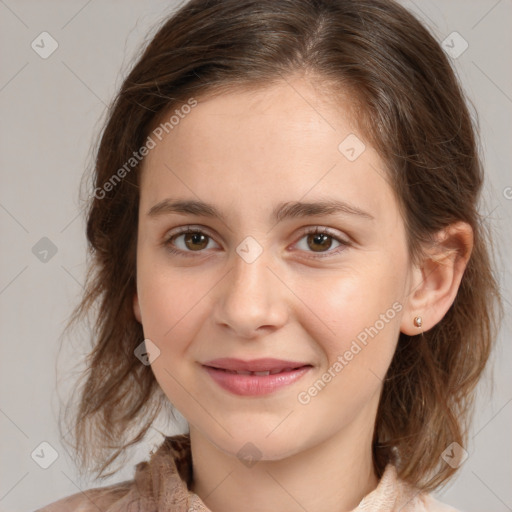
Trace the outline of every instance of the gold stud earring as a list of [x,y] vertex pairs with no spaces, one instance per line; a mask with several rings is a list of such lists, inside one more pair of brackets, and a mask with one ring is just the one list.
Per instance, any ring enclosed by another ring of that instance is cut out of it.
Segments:
[[414,318],[414,325],[417,327],[421,327],[422,325],[422,317],[420,316],[418,316]]

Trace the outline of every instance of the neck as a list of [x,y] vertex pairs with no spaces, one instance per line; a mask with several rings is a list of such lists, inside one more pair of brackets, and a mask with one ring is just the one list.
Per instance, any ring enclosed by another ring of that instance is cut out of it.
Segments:
[[221,451],[200,432],[191,426],[190,433],[194,478],[191,490],[197,494],[212,512],[267,512],[273,510],[296,512],[323,510],[338,512],[350,511],[357,507],[361,500],[377,486],[378,479],[374,471],[371,449],[373,429],[361,430],[360,425],[353,424],[328,439],[306,450],[281,460],[261,461],[250,467],[245,466],[237,457]]

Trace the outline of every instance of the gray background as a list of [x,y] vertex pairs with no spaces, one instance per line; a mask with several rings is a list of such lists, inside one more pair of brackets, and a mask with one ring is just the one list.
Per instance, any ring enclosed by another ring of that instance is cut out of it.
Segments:
[[[63,351],[58,355],[59,337],[73,305],[78,301],[84,276],[86,245],[78,192],[82,171],[89,162],[92,143],[104,117],[105,109],[129,68],[131,60],[150,28],[177,4],[171,1],[99,0],[48,1],[0,0],[0,45],[2,52],[0,75],[0,157],[1,161],[0,224],[2,247],[0,265],[0,323],[1,341],[0,406],[0,511],[28,511],[83,489],[132,478],[134,463],[147,458],[149,450],[162,439],[154,430],[145,443],[131,452],[124,471],[105,483],[79,480],[72,460],[60,442],[57,426],[59,405],[70,393],[79,366],[76,361],[86,352],[85,336],[65,340]],[[510,270],[511,240],[512,203],[511,144],[512,74],[510,63],[512,52],[512,0],[444,1],[418,0],[403,2],[425,22],[441,42],[455,30],[470,44],[466,51],[452,60],[464,87],[479,114],[487,176],[484,212],[495,226],[500,254],[500,280],[505,299],[506,316],[493,360],[494,386],[488,376],[480,386],[468,457],[455,480],[438,494],[442,500],[464,511],[512,511],[512,415],[510,298],[511,278]],[[31,42],[45,30],[59,43],[56,51],[44,60],[31,47]],[[58,459],[46,469],[41,468],[30,456],[45,441],[57,451]],[[45,236],[50,239],[58,251],[42,262],[31,249]],[[170,432],[168,425],[157,426],[169,434],[180,431],[180,427]],[[454,40],[455,50],[463,48]]]

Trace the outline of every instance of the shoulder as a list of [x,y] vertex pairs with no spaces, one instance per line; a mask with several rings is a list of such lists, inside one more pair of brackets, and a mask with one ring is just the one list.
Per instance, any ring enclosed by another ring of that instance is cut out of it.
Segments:
[[176,500],[187,499],[187,485],[180,477],[187,478],[191,470],[190,442],[187,435],[178,435],[171,437],[167,437],[155,453],[151,452],[151,457],[149,461],[143,461],[136,464],[134,478],[105,487],[91,489],[70,495],[47,505],[34,512],[125,512],[129,510],[145,510],[161,492],[168,496],[174,496]]
[[107,511],[109,507],[118,503],[129,494],[133,487],[133,479],[109,486],[100,488],[96,488],[77,493],[67,496],[36,510],[35,512],[97,512],[98,510]]
[[442,503],[436,499],[429,493],[422,491],[417,487],[399,478],[396,466],[390,462],[386,467],[376,488],[364,498],[353,512],[373,512],[377,510],[383,510],[397,512],[463,512]]
[[426,512],[463,512],[461,511],[441,502],[436,499],[430,494],[424,494],[423,497],[423,501],[424,507]]

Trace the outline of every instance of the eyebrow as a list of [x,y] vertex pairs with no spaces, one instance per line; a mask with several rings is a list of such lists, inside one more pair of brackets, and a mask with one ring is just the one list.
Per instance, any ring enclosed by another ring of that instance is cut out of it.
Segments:
[[[375,220],[374,216],[367,212],[344,201],[329,199],[315,202],[283,202],[276,205],[272,211],[270,220],[276,222],[280,222],[286,219],[301,218],[311,216],[315,216],[341,214],[346,214],[355,216],[370,220]],[[213,218],[218,218],[227,224],[226,216],[213,205],[202,201],[192,200],[180,200],[164,199],[151,207],[147,214],[149,217],[156,217],[164,214],[179,213],[208,217]]]

